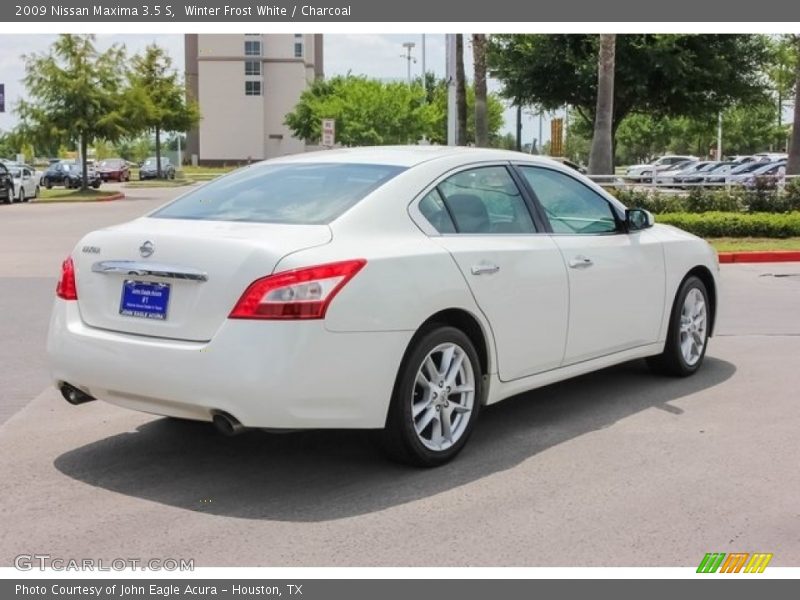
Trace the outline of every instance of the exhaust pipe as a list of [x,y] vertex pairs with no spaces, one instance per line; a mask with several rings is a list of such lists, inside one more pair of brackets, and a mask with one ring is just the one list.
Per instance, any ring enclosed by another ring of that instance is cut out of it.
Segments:
[[220,433],[226,436],[234,436],[244,432],[247,428],[243,425],[234,417],[228,413],[220,412],[215,412],[212,420],[213,424]]
[[97,400],[93,397],[72,385],[67,383],[63,383],[60,388],[61,394],[67,402],[73,405],[78,405]]

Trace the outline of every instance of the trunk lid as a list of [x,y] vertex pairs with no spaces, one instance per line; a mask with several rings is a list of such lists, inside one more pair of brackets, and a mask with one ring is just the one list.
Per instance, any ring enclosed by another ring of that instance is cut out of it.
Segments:
[[[79,309],[84,322],[93,327],[139,335],[194,341],[209,341],[228,316],[236,302],[250,283],[273,272],[280,259],[292,252],[329,243],[333,235],[327,225],[295,225],[151,218],[144,217],[128,223],[88,234],[78,245],[74,254]],[[150,306],[140,306],[137,302],[149,302]]]

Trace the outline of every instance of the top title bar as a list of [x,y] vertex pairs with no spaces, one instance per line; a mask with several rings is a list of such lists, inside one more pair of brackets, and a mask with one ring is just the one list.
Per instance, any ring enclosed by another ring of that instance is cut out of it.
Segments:
[[638,0],[572,0],[568,2],[526,2],[518,0],[493,0],[487,3],[476,0],[445,0],[438,2],[427,0],[382,1],[376,0],[319,0],[307,4],[277,0],[207,0],[201,1],[183,0],[104,2],[85,0],[43,1],[13,1],[0,3],[0,22],[300,22],[584,22],[800,22],[800,3],[783,0],[760,0],[756,6],[749,0],[731,0],[721,3],[716,0],[674,0],[658,6]]

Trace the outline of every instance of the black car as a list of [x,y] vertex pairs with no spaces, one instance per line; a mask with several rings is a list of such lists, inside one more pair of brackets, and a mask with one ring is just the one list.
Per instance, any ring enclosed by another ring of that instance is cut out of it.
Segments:
[[[139,171],[139,179],[141,180],[158,178],[157,161],[156,157],[150,157],[143,162]],[[171,162],[168,157],[161,157],[161,178],[174,179],[176,172],[175,166]]]
[[14,193],[13,186],[13,180],[8,170],[4,164],[0,162],[0,201],[7,203],[12,203]]
[[[40,185],[50,190],[54,185],[62,185],[67,188],[76,188],[81,187],[82,181],[82,168],[80,164],[63,161],[59,161],[50,164],[42,176],[40,181]],[[95,170],[91,168],[87,168],[87,180],[88,185],[95,188],[99,188],[102,182],[100,177]]]

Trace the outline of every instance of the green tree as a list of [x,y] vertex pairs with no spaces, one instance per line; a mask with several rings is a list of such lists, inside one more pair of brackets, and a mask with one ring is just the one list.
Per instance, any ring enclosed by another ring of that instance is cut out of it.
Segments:
[[769,67],[767,71],[775,94],[777,126],[776,137],[776,149],[782,148],[786,138],[786,132],[783,126],[783,108],[786,103],[791,100],[794,94],[795,72],[798,60],[798,54],[795,47],[795,43],[792,35],[783,35],[771,40],[772,53]]
[[409,86],[406,82],[385,82],[360,76],[339,76],[326,80],[317,80],[303,92],[297,105],[285,118],[285,123],[296,137],[316,142],[321,136],[321,119],[326,118],[336,119],[336,141],[345,146],[400,144],[413,143],[421,139],[428,129],[434,113],[432,106],[425,102],[425,91],[418,81]]
[[[739,102],[743,104],[760,100],[768,94],[765,71],[770,55],[768,37],[761,35],[726,35],[626,34],[616,37],[612,138],[628,115],[641,112],[657,118],[683,116],[704,119],[715,117],[718,111]],[[599,40],[597,35],[555,35],[491,35],[488,54],[489,72],[503,83],[503,95],[527,105],[535,105],[553,111],[569,103],[588,124],[593,123],[597,94],[597,52]]]
[[162,176],[161,167],[161,133],[169,131],[186,132],[197,124],[200,118],[199,110],[195,102],[186,100],[185,88],[177,72],[172,66],[172,60],[161,47],[151,43],[142,54],[134,57],[129,75],[129,88],[126,94],[126,113],[133,127],[142,132],[154,131],[158,178]]
[[601,34],[598,55],[598,79],[594,127],[588,173],[595,174],[609,175],[614,173],[613,140],[612,133],[615,66],[615,34]]
[[795,35],[793,40],[796,52],[795,73],[795,97],[793,121],[790,146],[789,151],[789,158],[786,170],[787,174],[800,175],[800,35]]
[[87,188],[87,148],[96,139],[116,140],[126,132],[125,120],[119,110],[120,102],[121,67],[124,63],[124,49],[116,45],[102,53],[96,50],[93,35],[62,34],[46,53],[24,55],[26,74],[24,81],[29,99],[20,101],[16,108],[21,122],[21,130],[26,132],[34,143],[47,141],[52,146],[57,140],[77,144],[82,164],[82,188]]
[[[336,120],[336,141],[345,146],[404,144],[419,142],[424,137],[432,143],[443,144],[447,143],[447,87],[445,81],[432,79],[428,73],[425,89],[421,78],[414,81],[411,86],[404,82],[386,82],[361,76],[339,76],[326,80],[317,80],[303,92],[297,105],[285,118],[286,125],[291,129],[294,136],[311,141],[318,141],[321,136],[321,119],[332,118]],[[487,118],[490,144],[503,125],[503,104],[496,95],[490,94],[487,98]],[[466,143],[475,143],[474,107],[475,93],[472,85],[466,89],[467,110]]]
[[[446,80],[441,79],[433,86],[430,103],[431,109],[426,136],[430,142],[438,144],[447,144],[447,87]],[[488,94],[486,108],[488,137],[489,145],[493,145],[499,131],[504,125],[503,115],[505,110],[503,103],[496,94]],[[466,115],[467,115],[464,144],[477,144],[475,120],[476,114],[475,106],[476,94],[474,86],[468,85],[466,89]]]

